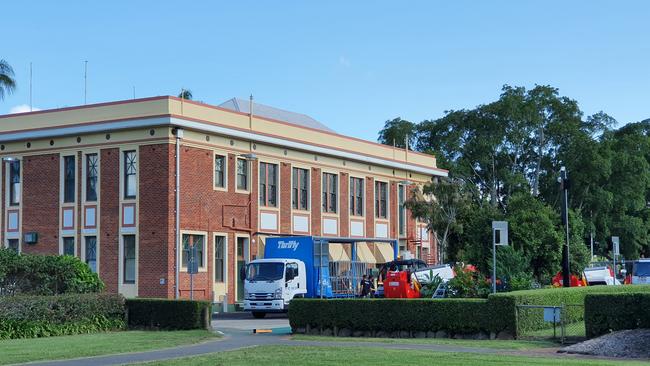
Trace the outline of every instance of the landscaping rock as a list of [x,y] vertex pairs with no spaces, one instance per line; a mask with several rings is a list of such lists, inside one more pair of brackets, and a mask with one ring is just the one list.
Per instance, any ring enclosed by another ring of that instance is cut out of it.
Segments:
[[326,328],[322,330],[321,333],[322,336],[332,336],[333,334],[333,333],[332,329],[328,328]]
[[453,339],[465,339],[465,335],[458,333],[453,335]]
[[376,337],[381,338],[386,338],[390,336],[390,334],[389,332],[381,331],[377,331],[376,333]]
[[558,351],[562,353],[582,354],[598,356],[634,358],[650,358],[650,329],[636,329],[634,330],[626,330],[612,333],[564,348]]
[[398,333],[399,338],[411,338],[411,333],[408,331],[399,331],[399,335]]
[[338,334],[336,335],[343,337],[347,337],[351,336],[352,332],[350,329],[346,328],[342,328],[338,330]]
[[355,330],[352,332],[352,336],[355,337],[363,337],[364,335],[364,331],[359,330]]
[[419,332],[414,332],[413,335],[414,338],[427,338],[427,333],[422,331],[417,331]]
[[448,333],[447,332],[443,330],[440,330],[435,332],[435,338],[446,338],[448,337]]

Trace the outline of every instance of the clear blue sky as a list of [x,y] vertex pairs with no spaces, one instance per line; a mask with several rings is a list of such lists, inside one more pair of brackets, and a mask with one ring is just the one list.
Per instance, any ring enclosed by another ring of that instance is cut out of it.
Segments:
[[42,109],[83,104],[83,61],[88,59],[88,103],[132,98],[134,85],[137,97],[177,94],[182,87],[192,89],[195,99],[216,105],[233,96],[246,97],[252,93],[258,102],[311,115],[340,133],[375,140],[385,120],[399,116],[414,121],[440,117],[445,110],[471,107],[497,99],[502,84],[519,85],[549,84],[559,88],[561,94],[577,99],[586,115],[605,110],[622,124],[650,117],[648,90],[650,86],[650,1],[390,1],[227,1],[223,2],[165,1],[9,1],[2,5],[2,31],[0,55],[15,67],[18,91],[0,102],[0,115],[29,102],[29,61],[34,63],[34,106]]

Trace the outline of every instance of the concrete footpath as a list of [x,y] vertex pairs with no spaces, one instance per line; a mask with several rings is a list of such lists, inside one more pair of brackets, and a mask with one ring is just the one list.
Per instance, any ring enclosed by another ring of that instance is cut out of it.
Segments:
[[[424,344],[410,344],[367,342],[308,341],[302,341],[292,340],[287,333],[289,324],[285,316],[273,316],[266,319],[257,320],[251,319],[249,314],[229,314],[213,321],[213,328],[225,334],[222,338],[197,344],[150,351],[90,357],[76,359],[30,363],[30,365],[71,365],[75,366],[88,365],[96,366],[115,365],[162,360],[201,355],[218,352],[234,350],[249,347],[271,345],[304,346],[365,347],[371,348],[424,350],[446,352],[493,354],[508,354],[558,356],[549,350],[541,352],[526,352],[502,349],[463,347],[448,345]],[[262,334],[253,334],[252,329],[273,329],[277,332]]]

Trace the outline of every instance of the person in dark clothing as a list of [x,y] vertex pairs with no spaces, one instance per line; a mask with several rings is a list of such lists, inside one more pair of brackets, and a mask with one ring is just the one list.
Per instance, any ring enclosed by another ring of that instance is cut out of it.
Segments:
[[371,288],[372,283],[369,281],[367,276],[363,275],[360,285],[361,285],[361,290],[360,297],[364,298],[365,297],[369,296]]
[[375,297],[375,293],[376,289],[373,275],[369,275],[367,280],[368,280],[370,286],[368,295],[371,297]]

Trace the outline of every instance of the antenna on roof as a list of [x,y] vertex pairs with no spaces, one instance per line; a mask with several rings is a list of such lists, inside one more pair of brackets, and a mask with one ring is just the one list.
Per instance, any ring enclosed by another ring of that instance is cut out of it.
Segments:
[[32,62],[30,62],[30,68],[29,87],[29,102],[30,112],[33,111],[32,94]]
[[[249,129],[252,133],[252,127],[253,107],[253,95],[251,94],[249,98]],[[250,151],[252,151],[252,144],[253,146],[252,138],[249,144]]]
[[133,99],[136,99],[136,90],[135,86],[131,87],[133,88]]
[[87,68],[88,60],[84,61],[84,105],[88,104],[87,103]]

